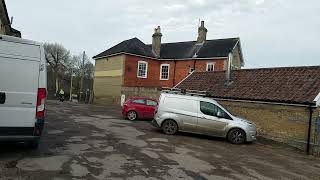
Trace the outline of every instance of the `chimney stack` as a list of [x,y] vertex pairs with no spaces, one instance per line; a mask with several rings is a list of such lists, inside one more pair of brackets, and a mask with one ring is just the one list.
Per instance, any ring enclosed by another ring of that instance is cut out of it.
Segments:
[[161,38],[162,36],[160,26],[158,26],[158,27],[154,29],[154,34],[152,36],[153,40],[152,38],[152,51],[157,55],[155,56],[160,57],[161,45]]
[[204,26],[204,21],[201,21],[201,24],[199,28],[198,29],[198,34],[197,43],[204,43],[202,42],[206,41],[207,31],[208,31]]
[[231,78],[231,73],[232,67],[233,55],[234,54],[230,53],[229,52],[228,59],[226,70],[226,76],[225,85],[229,86],[233,82]]

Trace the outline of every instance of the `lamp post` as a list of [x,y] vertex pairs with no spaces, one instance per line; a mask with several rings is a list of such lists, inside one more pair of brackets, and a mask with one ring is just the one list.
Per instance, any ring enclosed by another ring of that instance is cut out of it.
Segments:
[[70,89],[70,95],[69,100],[72,101],[72,97],[73,83],[73,68],[71,68],[71,76]]

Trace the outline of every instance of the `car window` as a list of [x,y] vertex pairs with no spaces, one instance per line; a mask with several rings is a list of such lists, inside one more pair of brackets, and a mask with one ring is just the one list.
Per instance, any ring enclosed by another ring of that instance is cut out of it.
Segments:
[[148,106],[157,106],[157,102],[152,100],[147,100],[146,103]]
[[200,105],[200,111],[206,115],[218,117],[227,119],[231,119],[231,118],[226,112],[216,105],[211,103],[206,102],[202,102],[201,100]]
[[131,103],[140,104],[145,104],[145,100],[141,99],[135,99],[131,101],[133,102]]

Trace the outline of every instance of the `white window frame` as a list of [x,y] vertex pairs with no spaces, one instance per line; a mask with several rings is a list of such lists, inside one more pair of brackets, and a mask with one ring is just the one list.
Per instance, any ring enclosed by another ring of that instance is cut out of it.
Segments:
[[[160,80],[169,80],[170,72],[170,64],[161,64],[160,69]],[[162,70],[163,66],[168,66],[168,78],[166,79],[162,78]]]
[[[206,66],[206,71],[211,72],[213,72],[215,69],[215,63],[207,63]],[[211,64],[213,68],[212,71],[209,71],[209,67]]]
[[[147,78],[148,68],[148,62],[144,61],[138,61],[137,72],[137,77],[140,78]],[[145,75],[143,76],[139,76],[139,68],[140,64],[145,64],[146,66]]]

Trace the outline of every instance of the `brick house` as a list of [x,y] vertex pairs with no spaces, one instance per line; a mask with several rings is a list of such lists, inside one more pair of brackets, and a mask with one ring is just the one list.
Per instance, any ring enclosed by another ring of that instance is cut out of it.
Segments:
[[171,43],[161,43],[161,33],[160,26],[156,28],[152,37],[152,44],[149,45],[145,44],[137,38],[126,40],[97,55],[93,57],[96,62],[94,85],[95,102],[115,102],[119,103],[121,95],[131,96],[136,95],[144,95],[157,97],[159,93],[159,87],[173,87],[187,76],[194,71],[223,71],[229,66],[233,69],[240,69],[244,64],[240,41],[238,38],[206,40],[207,31],[202,20],[201,25],[198,29],[198,37],[196,41],[179,42]]
[[11,23],[9,18],[7,10],[6,5],[4,0],[1,0],[0,5],[0,34],[2,34],[12,36],[21,37],[21,32],[11,27]]
[[320,82],[320,66],[307,66],[303,67],[292,67],[274,68],[252,69],[235,70],[230,73],[222,72],[195,72],[176,86],[177,88],[207,91],[209,97],[214,98],[226,107],[229,111],[238,116],[243,117],[252,121],[257,125],[258,134],[268,138],[287,143],[301,149],[309,151],[313,150],[313,153],[319,154],[320,150]]

